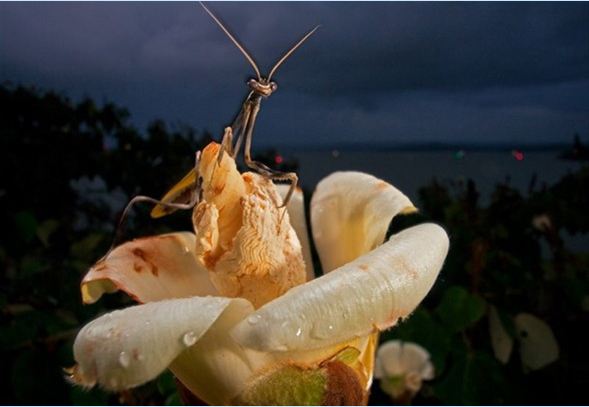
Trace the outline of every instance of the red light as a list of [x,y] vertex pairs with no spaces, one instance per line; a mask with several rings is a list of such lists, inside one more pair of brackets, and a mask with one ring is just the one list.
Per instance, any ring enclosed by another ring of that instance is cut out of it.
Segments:
[[523,161],[524,159],[524,154],[522,151],[518,150],[513,150],[512,152],[512,156],[518,161]]
[[278,154],[277,154],[274,159],[276,164],[281,164],[284,160],[282,156]]

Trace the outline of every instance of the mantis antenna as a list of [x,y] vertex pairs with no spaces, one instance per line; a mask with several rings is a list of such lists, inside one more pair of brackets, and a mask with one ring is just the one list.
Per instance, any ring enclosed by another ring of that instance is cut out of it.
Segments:
[[199,2],[204,9],[211,17],[224,32],[231,40],[242,53],[248,61],[252,66],[257,76],[258,80],[261,80],[262,78],[258,67],[254,60],[240,43],[236,39],[222,23],[206,6],[203,2]]
[[[242,53],[253,67],[257,75],[257,79],[250,79],[247,84],[251,90],[246,97],[238,114],[229,128],[229,142],[219,151],[219,161],[226,150],[234,159],[238,154],[243,141],[245,140],[244,155],[244,161],[247,167],[270,179],[278,181],[290,181],[291,187],[285,197],[281,207],[285,207],[295,190],[298,182],[298,176],[293,172],[287,173],[271,169],[263,163],[252,160],[251,153],[253,130],[260,107],[262,99],[269,97],[277,88],[277,84],[270,80],[276,71],[319,27],[318,25],[306,34],[278,60],[266,78],[261,75],[256,63],[245,49],[214,14],[200,1],[201,5]],[[234,136],[238,136],[234,144],[232,141]]]

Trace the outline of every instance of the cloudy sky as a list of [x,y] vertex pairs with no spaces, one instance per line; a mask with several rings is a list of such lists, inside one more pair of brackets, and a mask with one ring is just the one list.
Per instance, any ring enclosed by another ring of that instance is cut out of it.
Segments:
[[[280,68],[275,78],[280,89],[263,103],[255,135],[255,145],[322,147],[352,143],[381,144],[434,142],[499,143],[521,144],[571,141],[574,131],[589,139],[589,3],[292,3],[209,3],[251,53],[265,73],[284,51],[315,25],[322,24],[318,32]],[[142,128],[153,118],[162,118],[172,124],[187,124],[217,133],[232,120],[247,92],[245,82],[254,71],[198,3],[4,3],[0,3],[0,80],[57,90],[75,99],[88,95],[100,101],[112,101],[130,109],[133,123]]]

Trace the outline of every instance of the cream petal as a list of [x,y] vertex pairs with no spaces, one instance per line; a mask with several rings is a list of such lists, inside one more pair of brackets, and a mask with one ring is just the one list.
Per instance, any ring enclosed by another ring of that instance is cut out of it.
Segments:
[[[307,278],[307,282],[315,278],[313,265],[306,219],[304,203],[304,196],[303,191],[299,188],[297,188],[291,198],[287,205],[287,209],[290,219],[291,225],[294,229],[301,244],[302,248],[303,258],[305,263]],[[275,185],[283,200],[291,187],[289,185],[281,184]]]
[[398,319],[411,313],[431,288],[441,268],[448,250],[448,237],[442,228],[434,224],[423,224],[405,230],[391,237],[389,241],[376,249],[333,272],[300,286],[294,287],[285,294],[260,308],[245,321],[240,322],[232,332],[237,341],[246,346],[257,350],[282,351],[319,348],[385,329],[395,324]]
[[191,298],[167,300],[139,305],[104,315],[83,327],[77,336],[74,345],[74,357],[78,364],[74,371],[73,380],[91,386],[97,383],[108,390],[117,391],[137,386],[155,378],[179,356],[184,357],[184,352],[192,346],[196,346],[201,338],[221,316],[237,314],[241,317],[253,310],[253,306],[245,299],[231,299],[220,297],[195,297]]
[[420,374],[412,371],[412,372],[407,373],[406,377],[405,378],[405,385],[407,389],[413,393],[417,393],[420,389],[422,385],[422,378]]
[[422,367],[419,373],[422,378],[426,380],[430,380],[434,378],[435,374],[435,370],[433,365],[431,361],[429,359]]
[[489,328],[492,348],[495,356],[501,363],[506,364],[509,360],[513,347],[513,340],[504,327],[501,321],[498,313],[495,307],[491,306],[489,309]]
[[520,342],[520,352],[522,363],[526,369],[533,370],[539,369],[557,360],[559,356],[559,347],[553,332],[549,325],[540,319],[533,315],[525,313],[520,313],[514,318],[514,322]]
[[375,377],[379,379],[394,376],[402,375],[405,371],[401,365],[401,356],[402,346],[400,341],[396,340],[384,342],[377,351],[375,370]]
[[402,349],[401,355],[401,359],[400,363],[403,367],[406,372],[415,372],[421,376],[422,369],[429,363],[430,356],[426,349],[417,344],[405,342]]
[[318,185],[311,201],[311,219],[313,238],[319,254],[324,272],[328,272],[351,261],[375,248],[383,242],[390,222],[394,216],[400,213],[408,213],[416,210],[410,200],[402,193],[391,185],[373,176],[358,172],[336,172],[321,181]]
[[143,303],[171,298],[178,298],[196,296],[215,295],[217,292],[210,281],[207,270],[197,261],[194,251],[195,247],[195,235],[187,232],[154,236],[138,239],[125,243],[117,247],[105,258],[96,263],[85,276],[81,284],[82,297],[85,303],[94,303],[106,292],[113,292],[120,288],[136,300]]
[[238,311],[226,312],[196,344],[187,350],[170,365],[170,369],[183,384],[202,400],[211,405],[230,405],[235,397],[242,393],[253,375],[260,371],[266,371],[276,364],[272,355],[268,353],[258,352],[241,346],[234,341],[228,333],[237,323],[245,319],[252,310],[248,307],[241,307]]

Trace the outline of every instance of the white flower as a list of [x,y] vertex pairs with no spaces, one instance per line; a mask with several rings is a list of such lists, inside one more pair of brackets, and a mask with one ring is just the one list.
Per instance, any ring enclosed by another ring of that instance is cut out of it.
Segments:
[[552,229],[552,221],[548,214],[542,214],[536,216],[532,219],[532,223],[533,227],[539,231],[544,232],[546,232]]
[[392,340],[384,343],[378,348],[374,374],[376,379],[380,379],[380,385],[382,390],[394,399],[404,398],[408,396],[411,397],[419,391],[422,385],[422,381],[433,379],[434,375],[434,367],[430,360],[430,356],[426,349],[417,344],[408,342],[402,342],[398,340]]
[[193,393],[209,404],[361,404],[367,402],[367,391],[371,383],[377,334],[413,311],[433,285],[449,248],[446,232],[435,224],[424,224],[402,231],[383,243],[389,223],[396,214],[415,210],[408,198],[388,183],[359,172],[338,172],[318,184],[311,203],[313,235],[326,275],[312,280],[313,274],[301,190],[296,192],[284,215],[280,198],[273,183],[255,173],[238,174],[234,162],[226,153],[220,164],[217,159],[219,146],[213,143],[204,149],[198,171],[204,181],[203,201],[192,212],[196,234],[183,232],[132,240],[120,246],[91,268],[81,284],[84,302],[96,302],[102,294],[122,290],[142,304],[105,315],[84,326],[75,340],[74,355],[78,364],[72,371],[72,380],[87,386],[98,384],[113,392],[146,383],[168,368]]

